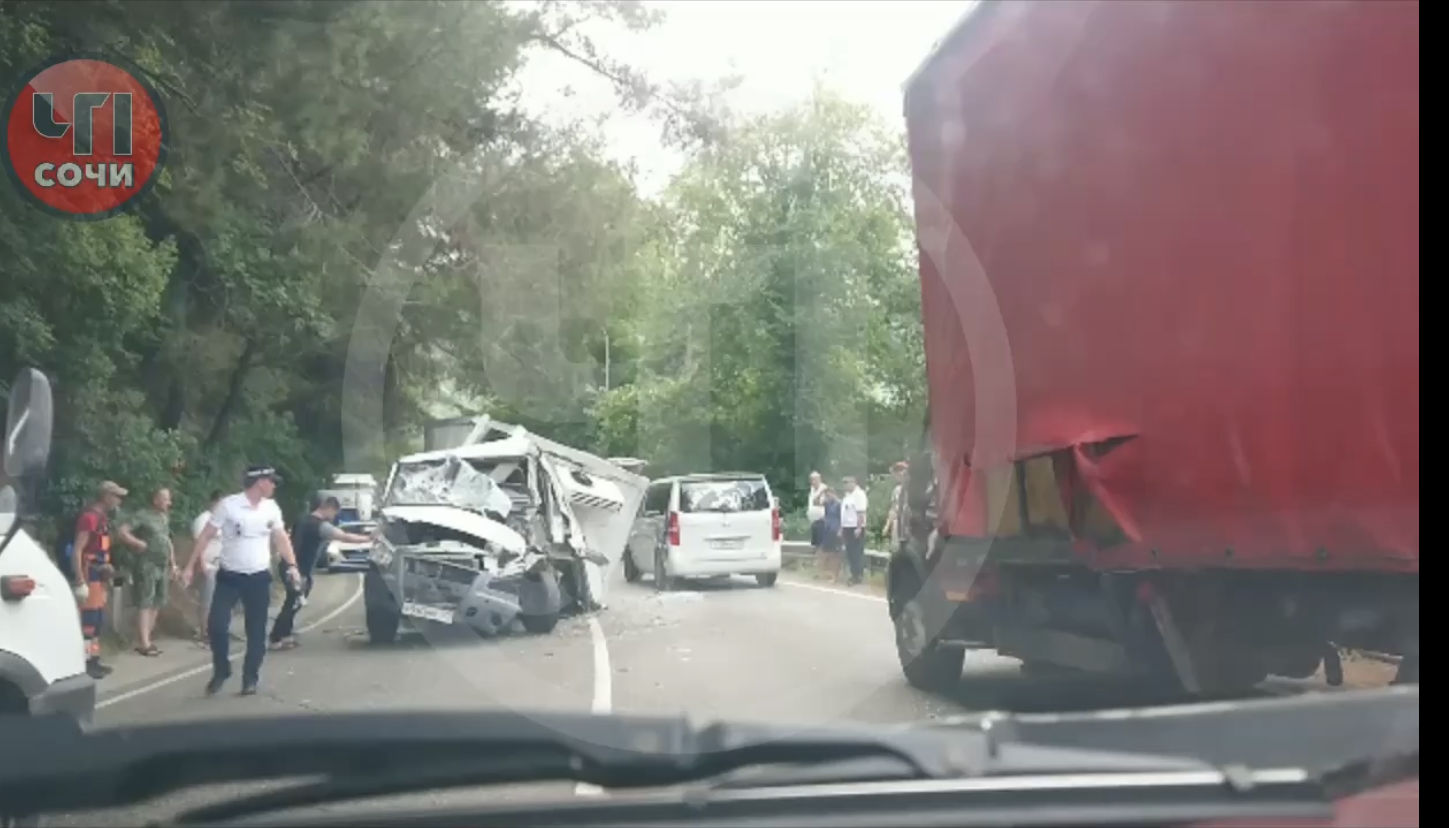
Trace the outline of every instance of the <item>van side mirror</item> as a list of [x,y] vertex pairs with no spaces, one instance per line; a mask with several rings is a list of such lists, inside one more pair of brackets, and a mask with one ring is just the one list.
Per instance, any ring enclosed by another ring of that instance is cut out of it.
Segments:
[[44,475],[50,452],[53,412],[50,384],[44,373],[27,367],[20,372],[9,391],[3,445],[3,469],[8,491],[0,494],[0,502],[14,502],[16,515],[5,537],[6,544],[19,526],[19,518],[29,514],[34,505],[34,494]]
[[32,368],[23,368],[10,389],[7,406],[3,467],[6,475],[12,481],[36,479],[44,474],[50,451],[52,423],[52,399],[50,385],[44,374]]

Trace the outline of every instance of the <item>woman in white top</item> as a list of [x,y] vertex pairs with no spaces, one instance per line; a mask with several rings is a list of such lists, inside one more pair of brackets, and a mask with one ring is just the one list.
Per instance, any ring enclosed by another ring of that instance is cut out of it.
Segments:
[[[199,588],[200,592],[198,624],[199,640],[204,647],[207,643],[208,635],[207,621],[215,585],[215,575],[218,567],[221,548],[221,538],[214,536],[204,549],[197,549],[193,546],[193,555],[201,555],[200,573],[201,577]],[[220,490],[215,490],[211,492],[206,510],[197,515],[190,526],[194,544],[200,537],[211,519],[212,513],[224,494]]]
[[824,545],[822,541],[822,534],[824,530],[825,506],[825,494],[826,488],[821,475],[817,470],[810,474],[809,481],[809,490],[807,502],[807,519],[810,525],[811,547],[817,555],[821,552]]

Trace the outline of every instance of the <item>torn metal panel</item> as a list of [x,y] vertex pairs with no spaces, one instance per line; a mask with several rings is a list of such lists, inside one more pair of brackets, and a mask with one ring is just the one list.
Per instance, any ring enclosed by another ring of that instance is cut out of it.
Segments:
[[473,538],[482,546],[492,545],[500,550],[522,555],[528,549],[524,537],[506,525],[470,511],[445,505],[390,505],[381,512],[386,520],[424,524],[450,530]]

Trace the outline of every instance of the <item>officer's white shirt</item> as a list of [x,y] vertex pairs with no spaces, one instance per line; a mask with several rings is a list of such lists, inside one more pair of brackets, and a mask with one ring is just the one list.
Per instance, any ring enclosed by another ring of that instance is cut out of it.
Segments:
[[271,536],[274,530],[284,528],[283,515],[273,499],[263,499],[254,506],[242,492],[223,498],[212,513],[211,524],[217,528],[221,541],[220,568],[230,572],[249,574],[268,570],[271,560]]

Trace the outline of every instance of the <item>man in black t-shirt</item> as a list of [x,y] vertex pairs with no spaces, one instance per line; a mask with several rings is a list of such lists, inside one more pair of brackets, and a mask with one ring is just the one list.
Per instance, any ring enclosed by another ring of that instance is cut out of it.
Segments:
[[294,587],[287,580],[287,593],[285,601],[275,621],[270,637],[271,646],[278,649],[290,649],[299,643],[293,631],[295,617],[305,597],[310,594],[313,583],[313,572],[326,544],[334,540],[346,543],[365,543],[371,540],[370,536],[344,532],[333,523],[341,508],[337,498],[314,495],[311,504],[311,511],[294,525],[291,538],[299,572],[302,576],[300,587]]

